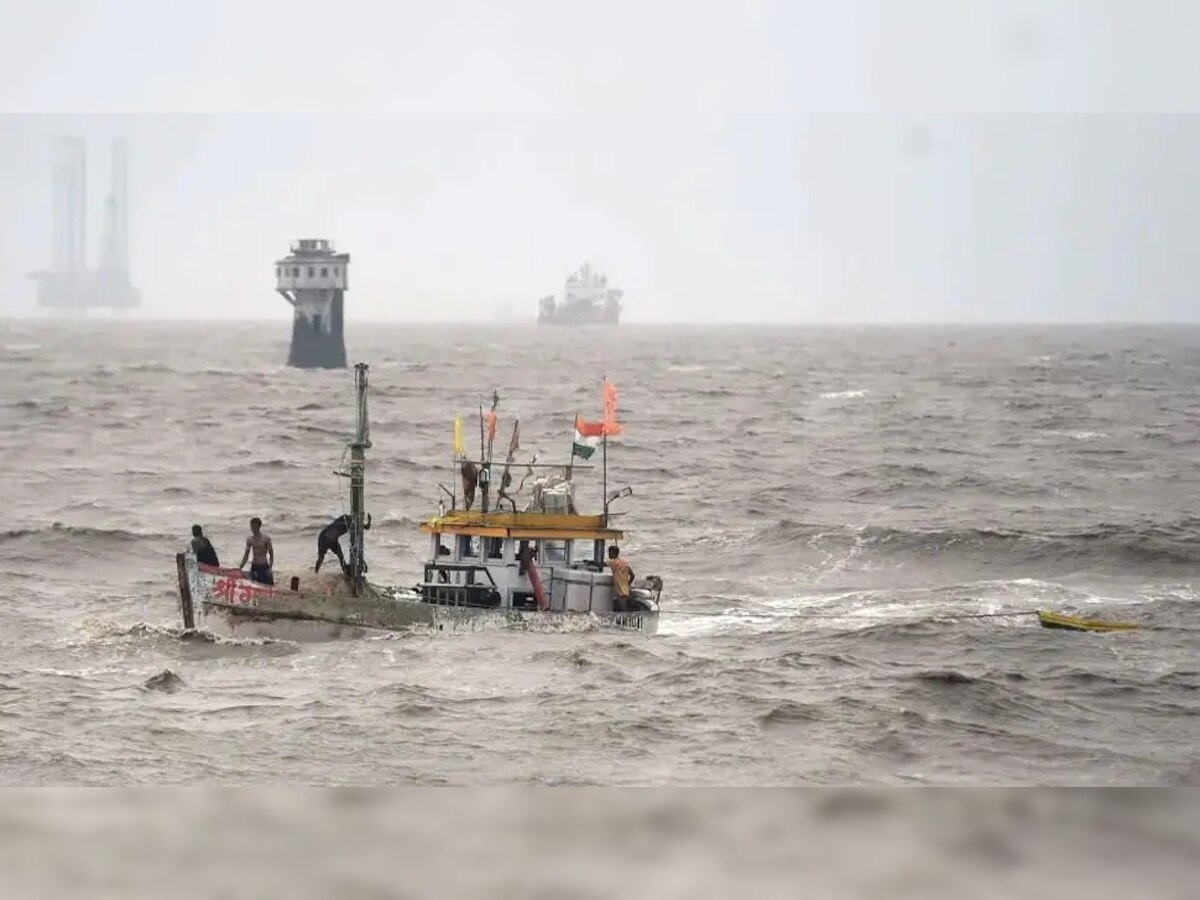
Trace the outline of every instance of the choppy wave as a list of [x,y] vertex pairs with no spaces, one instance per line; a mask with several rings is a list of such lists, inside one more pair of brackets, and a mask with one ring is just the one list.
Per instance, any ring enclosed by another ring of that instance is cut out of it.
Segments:
[[374,516],[372,519],[372,529],[396,528],[401,529],[410,529],[415,527],[420,523],[420,519],[394,513],[390,513],[380,516]]
[[[41,783],[288,782],[704,784],[875,781],[1196,783],[1193,725],[1200,705],[1196,571],[1200,570],[1195,383],[1200,379],[1200,330],[906,329],[694,329],[685,336],[651,326],[583,333],[488,328],[356,328],[350,319],[346,349],[373,366],[366,506],[375,520],[367,550],[373,580],[411,585],[429,545],[416,526],[437,507],[437,481],[447,482],[452,422],[500,391],[500,459],[519,408],[521,453],[566,461],[573,414],[599,415],[601,375],[618,384],[624,433],[608,446],[608,488],[634,487],[612,510],[633,568],[666,579],[658,638],[607,632],[587,617],[518,623],[502,615],[330,644],[225,638],[181,629],[172,558],[192,521],[204,523],[223,557],[242,543],[247,514],[263,515],[283,566],[312,566],[315,531],[344,508],[345,480],[334,477],[353,423],[351,372],[298,372],[285,367],[289,322],[199,326],[20,324],[5,331],[11,391],[0,403],[0,451],[4,459],[3,595],[0,599],[0,713],[12,735],[0,757],[0,781]],[[1040,628],[1036,608],[1133,621],[1152,627],[1124,634],[1069,634]],[[585,510],[600,505],[602,466],[578,470],[577,499]]]
[[0,545],[10,543],[45,542],[57,547],[74,546],[82,548],[101,548],[147,540],[157,540],[170,539],[175,536],[150,533],[139,533],[121,528],[110,528],[67,525],[60,522],[53,522],[50,526],[39,528],[14,529],[0,532]]
[[143,685],[143,689],[169,693],[175,693],[186,686],[184,680],[177,674],[169,669],[165,669],[159,673],[147,679]]
[[857,399],[867,396],[869,392],[865,390],[855,389],[846,390],[831,392],[825,392],[820,394],[821,399],[829,400],[844,399]]
[[876,526],[852,527],[798,522],[786,519],[755,531],[752,541],[756,546],[782,548],[798,545],[820,550],[854,550],[872,557],[920,559],[938,556],[970,557],[990,565],[1053,562],[1065,567],[1074,565],[1127,566],[1200,565],[1200,520],[1186,519],[1177,522],[1137,527],[1114,524],[1100,524],[1075,531],[1032,532],[1016,529],[967,528],[924,530]]
[[810,723],[821,719],[824,715],[823,710],[817,705],[792,701],[786,701],[758,717],[759,724],[765,727],[795,723]]
[[232,473],[249,473],[263,471],[274,471],[292,469],[303,469],[307,466],[300,461],[278,458],[269,459],[243,463],[227,467],[224,471]]

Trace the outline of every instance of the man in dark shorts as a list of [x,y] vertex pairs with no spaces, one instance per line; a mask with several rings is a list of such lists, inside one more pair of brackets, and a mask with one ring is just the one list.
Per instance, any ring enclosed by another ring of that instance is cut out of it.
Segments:
[[273,585],[273,546],[270,537],[261,531],[261,519],[255,517],[250,520],[251,535],[247,537],[244,555],[239,565],[239,569],[243,568],[249,558],[253,557],[250,568],[250,578],[254,581],[262,584]]
[[348,532],[352,523],[352,518],[348,515],[343,515],[330,522],[318,535],[318,556],[314,571],[318,573],[326,553],[330,551],[337,557],[345,574],[349,575],[350,571],[338,539]]
[[191,547],[199,564],[219,567],[219,561],[214,548],[209,539],[205,537],[199,524],[193,524],[192,529],[192,536]]

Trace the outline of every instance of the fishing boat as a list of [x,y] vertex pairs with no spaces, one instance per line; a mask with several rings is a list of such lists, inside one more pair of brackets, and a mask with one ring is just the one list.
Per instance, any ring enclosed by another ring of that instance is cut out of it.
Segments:
[[1111,632],[1137,630],[1140,626],[1135,623],[1084,618],[1043,610],[1039,610],[1037,614],[1039,622],[1043,628],[1078,631]]
[[[350,489],[349,551],[345,573],[292,572],[276,568],[273,586],[256,583],[242,570],[199,564],[191,550],[177,554],[177,571],[184,628],[232,636],[312,640],[361,637],[373,633],[421,628],[438,630],[506,626],[559,630],[608,629],[652,635],[657,631],[662,580],[654,575],[631,584],[628,598],[619,597],[614,585],[614,570],[606,562],[607,551],[625,536],[611,524],[610,504],[632,493],[630,487],[608,494],[607,437],[620,431],[615,419],[616,390],[604,381],[604,420],[591,423],[576,417],[576,434],[567,466],[538,466],[536,459],[516,464],[519,422],[515,424],[494,507],[490,504],[493,464],[497,393],[486,416],[480,406],[481,450],[478,459],[468,459],[462,444],[460,419],[456,419],[454,463],[463,485],[462,493],[439,484],[438,512],[419,525],[429,540],[429,556],[419,582],[409,589],[375,584],[366,578],[365,537],[371,521],[365,510],[366,450],[371,447],[367,406],[368,365],[356,366],[357,423],[346,472]],[[603,441],[603,512],[583,515],[575,508],[575,473],[584,469],[598,440]],[[525,484],[512,488],[512,468],[525,468],[532,478],[531,496],[520,510],[517,502]]]

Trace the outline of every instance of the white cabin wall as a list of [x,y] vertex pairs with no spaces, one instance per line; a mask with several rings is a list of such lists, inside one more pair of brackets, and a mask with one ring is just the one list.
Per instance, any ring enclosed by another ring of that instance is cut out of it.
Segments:
[[[568,561],[550,564],[535,562],[551,609],[580,611],[611,612],[613,608],[613,589],[611,573],[606,569],[598,572],[586,567],[574,568],[572,564],[592,561],[595,542],[587,540],[567,543]],[[480,564],[486,568],[502,598],[502,608],[512,608],[512,593],[533,593],[533,586],[528,574],[520,574],[520,564],[517,554],[518,541],[505,539],[502,559],[487,559],[487,538],[474,538],[477,553],[464,554],[463,535],[446,533],[433,536],[430,547],[433,561]],[[466,572],[455,571],[450,574],[450,584],[465,584]],[[450,556],[437,557],[439,541],[451,550]],[[540,541],[531,541],[542,557]]]

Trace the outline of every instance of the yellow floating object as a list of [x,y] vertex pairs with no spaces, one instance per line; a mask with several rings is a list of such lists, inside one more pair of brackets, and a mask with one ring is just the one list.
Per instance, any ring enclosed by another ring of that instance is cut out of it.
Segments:
[[1081,618],[1039,609],[1037,613],[1039,622],[1045,628],[1082,631],[1097,631],[1101,632],[1138,630],[1141,626],[1135,623]]

